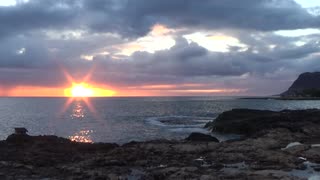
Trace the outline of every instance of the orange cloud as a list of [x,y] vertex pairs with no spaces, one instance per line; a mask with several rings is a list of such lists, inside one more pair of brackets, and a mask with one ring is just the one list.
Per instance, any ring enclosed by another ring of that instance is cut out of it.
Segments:
[[64,95],[63,88],[53,88],[43,87],[25,86],[19,86],[12,88],[9,90],[7,90],[4,94],[0,94],[4,96],[23,97],[55,97],[62,96]]
[[132,44],[126,44],[118,46],[115,47],[118,48],[120,51],[121,49],[121,54],[126,55],[128,56],[137,51],[139,51],[143,49],[144,47],[142,45],[138,44],[130,43]]
[[241,89],[189,89],[185,90],[169,90],[174,92],[189,93],[218,93],[216,94],[223,93],[237,93],[244,92],[247,90]]
[[160,36],[165,35],[169,33],[174,32],[174,30],[172,29],[170,29],[164,25],[158,24],[157,24],[153,26],[152,29],[151,34],[155,36]]
[[[71,87],[66,88],[64,87],[49,87],[29,86],[17,86],[9,89],[3,90],[0,89],[0,96],[17,97],[68,97],[73,96],[72,94],[73,88]],[[95,86],[91,85],[93,86],[89,86],[90,91],[92,91],[92,97],[99,97],[112,96],[116,94],[116,91],[110,89],[102,86]]]
[[[18,86],[10,89],[0,91],[0,96],[25,97],[69,97],[82,96],[99,97],[122,96],[168,96],[191,95],[229,95],[243,93],[247,92],[247,89],[235,89],[215,88],[211,88],[203,84],[180,84],[176,85],[170,84],[161,84],[147,85],[127,87],[110,87],[105,85],[93,84],[83,84],[83,87],[79,88],[79,84],[74,84],[69,87],[45,87],[23,86]],[[88,96],[88,92],[90,92]]]
[[123,90],[118,90],[117,93],[118,96],[169,96],[190,95],[230,95],[247,92],[247,89],[235,89],[217,88],[213,89],[207,86],[207,84],[194,84],[190,83],[192,84],[180,84],[176,85],[168,84],[156,84],[152,85],[134,86],[121,89]]
[[138,86],[129,87],[129,89],[146,89],[150,90],[155,89],[153,90],[160,89],[174,89],[190,87],[199,87],[204,85],[200,84],[181,84],[177,85],[167,84],[156,84],[152,85],[148,85]]
[[117,53],[120,55],[124,55],[129,56],[133,53],[137,51],[146,51],[150,53],[154,53],[156,51],[167,49],[168,49],[175,45],[175,41],[171,34],[172,33],[176,31],[165,26],[160,24],[156,24],[156,25],[152,27],[151,32],[149,32],[146,36],[142,37],[130,42],[119,45],[116,45],[112,47],[115,48],[119,50],[121,52]]

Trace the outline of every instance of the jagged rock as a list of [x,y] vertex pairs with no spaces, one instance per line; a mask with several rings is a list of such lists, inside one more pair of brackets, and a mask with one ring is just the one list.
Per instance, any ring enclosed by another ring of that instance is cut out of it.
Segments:
[[213,176],[209,175],[202,175],[200,178],[200,180],[210,180],[215,179]]
[[312,161],[316,163],[320,163],[320,148],[318,147],[314,148],[312,148],[302,153],[302,156],[307,158],[307,159]]
[[188,153],[199,153],[205,151],[207,151],[208,147],[207,144],[200,144],[184,143],[180,143],[182,144],[177,144],[172,146],[172,149],[178,152],[183,153],[183,152]]
[[309,145],[300,144],[292,146],[291,146],[281,149],[284,151],[294,155],[298,155],[303,152],[311,148],[311,146]]

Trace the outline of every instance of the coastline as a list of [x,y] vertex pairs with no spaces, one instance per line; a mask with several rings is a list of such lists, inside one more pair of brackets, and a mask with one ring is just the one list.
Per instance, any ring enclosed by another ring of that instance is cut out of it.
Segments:
[[238,99],[256,100],[320,100],[320,97],[288,97],[272,96],[260,96],[262,97],[256,96],[258,97],[243,97]]
[[[238,133],[245,135],[242,139],[217,142],[212,138],[200,136],[178,141],[160,140],[141,142],[132,142],[122,145],[107,143],[96,143],[90,144],[73,142],[67,139],[51,136],[10,135],[6,140],[0,142],[0,178],[7,179],[41,179],[45,178],[56,179],[204,179],[304,179],[320,177],[320,126],[318,118],[320,114],[320,110],[280,111],[281,112],[238,109],[222,113],[213,123],[209,123],[207,127],[219,132]],[[256,121],[261,122],[261,126],[254,125]],[[248,122],[253,123],[253,126],[247,126]]]

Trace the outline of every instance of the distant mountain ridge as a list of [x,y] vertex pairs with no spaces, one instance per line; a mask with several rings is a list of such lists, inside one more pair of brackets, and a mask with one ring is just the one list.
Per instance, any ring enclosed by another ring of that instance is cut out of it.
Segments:
[[300,74],[297,80],[294,81],[294,82],[289,89],[285,92],[280,95],[283,97],[320,97],[320,72],[305,72],[307,73]]

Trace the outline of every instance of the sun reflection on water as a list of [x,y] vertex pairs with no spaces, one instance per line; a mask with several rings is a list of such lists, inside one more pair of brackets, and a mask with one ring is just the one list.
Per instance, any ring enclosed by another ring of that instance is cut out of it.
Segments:
[[74,108],[73,106],[71,117],[73,119],[77,119],[84,118],[85,116],[85,109],[83,105],[82,101],[75,101]]
[[74,135],[70,136],[69,137],[70,140],[72,141],[86,143],[93,143],[93,140],[91,139],[91,135],[89,135],[93,133],[93,130],[80,130],[80,131],[75,133]]
[[98,113],[95,108],[92,104],[90,100],[90,98],[82,97],[71,97],[70,99],[69,97],[63,106],[61,112],[60,110],[60,114],[63,114],[67,112],[69,108],[73,108],[70,110],[72,111],[70,117],[73,119],[83,119],[90,116],[96,120],[100,120],[101,118],[101,117]]

